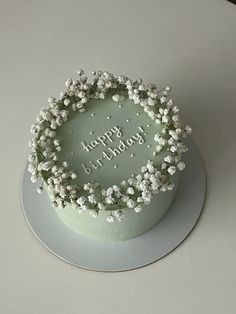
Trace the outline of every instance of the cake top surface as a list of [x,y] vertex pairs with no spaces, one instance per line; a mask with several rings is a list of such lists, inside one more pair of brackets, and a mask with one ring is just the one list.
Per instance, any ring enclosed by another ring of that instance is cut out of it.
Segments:
[[76,184],[84,184],[90,181],[99,182],[102,188],[107,188],[111,185],[118,184],[123,180],[127,179],[140,172],[141,167],[149,160],[153,160],[156,165],[160,162],[162,153],[156,155],[156,146],[154,141],[154,137],[157,132],[161,132],[163,125],[159,125],[149,118],[145,112],[131,100],[127,98],[118,102],[112,101],[112,95],[108,94],[104,99],[92,99],[87,102],[86,106],[86,110],[82,115],[78,113],[72,114],[68,117],[68,121],[61,126],[56,132],[56,136],[60,141],[63,148],[58,154],[59,160],[66,160],[74,171],[79,174],[76,180]]
[[[97,215],[100,210],[118,210],[124,208],[132,208],[137,212],[141,211],[142,204],[148,204],[156,193],[173,189],[173,184],[171,178],[177,171],[184,169],[185,165],[180,156],[188,150],[183,140],[192,129],[188,126],[183,127],[179,115],[179,109],[169,97],[170,87],[159,90],[155,84],[145,85],[141,79],[133,81],[125,76],[116,77],[108,72],[93,72],[94,79],[90,82],[81,69],[77,80],[68,79],[65,84],[67,89],[60,93],[59,99],[50,97],[48,105],[40,111],[30,131],[36,135],[29,143],[31,150],[29,157],[29,170],[32,175],[32,182],[39,180],[46,184],[50,192],[53,205],[64,207],[68,202],[80,210],[93,209]],[[39,193],[43,189],[42,185],[38,189]]]

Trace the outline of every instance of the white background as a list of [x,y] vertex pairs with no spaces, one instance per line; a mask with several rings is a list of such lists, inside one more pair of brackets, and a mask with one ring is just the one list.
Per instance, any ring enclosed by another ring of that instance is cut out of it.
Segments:
[[[236,198],[236,94],[236,6],[223,0],[97,1],[12,1],[0,0],[0,171],[1,175],[0,188],[0,314],[7,314],[78,314],[123,314],[127,313],[144,314],[160,313],[165,314],[233,314],[236,310]],[[49,96],[57,96],[67,78],[74,75],[77,68],[82,68],[89,72],[94,69],[108,70],[116,74],[124,74],[133,78],[142,77],[147,82],[155,81],[162,87],[167,84],[173,86],[173,97],[181,107],[184,120],[193,126],[193,137],[202,152],[208,176],[208,192],[204,212],[195,230],[179,248],[162,260],[142,269],[121,273],[96,273],[74,267],[60,260],[46,250],[34,237],[27,225],[20,208],[20,181],[26,161],[28,149],[29,128],[41,107],[45,105]]]

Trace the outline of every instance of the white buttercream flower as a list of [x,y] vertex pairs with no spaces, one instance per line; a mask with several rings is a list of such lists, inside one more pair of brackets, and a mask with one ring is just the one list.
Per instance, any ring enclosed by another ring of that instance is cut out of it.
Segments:
[[97,199],[95,195],[93,194],[92,194],[88,196],[88,201],[92,204],[96,204],[97,203]]
[[106,203],[109,204],[114,204],[114,198],[113,198],[110,196],[109,196],[105,198]]
[[185,130],[188,134],[192,133],[192,128],[191,127],[187,125],[185,128]]
[[137,200],[138,203],[143,203],[144,201],[142,197],[138,197]]
[[167,187],[168,190],[173,190],[174,188],[174,184],[170,183],[169,183]]
[[162,185],[160,189],[163,193],[164,192],[168,190],[168,184],[166,183]]
[[156,117],[156,115],[154,111],[148,111],[148,115],[153,121]]
[[180,162],[177,164],[177,168],[181,171],[184,170],[185,166],[185,163],[184,162]]
[[148,100],[148,105],[150,106],[154,106],[155,104],[155,100],[149,97]]
[[44,162],[42,166],[42,170],[47,171],[51,169],[54,165],[54,162],[50,161],[46,162]]
[[158,141],[160,137],[160,135],[159,134],[155,134],[154,137],[154,141],[158,142]]
[[115,185],[112,186],[112,187],[115,192],[119,192],[120,190],[119,186]]
[[28,170],[31,174],[35,175],[33,174],[36,174],[36,170],[37,170],[35,166],[31,163],[28,165]]
[[160,98],[160,103],[162,104],[166,102],[167,98],[163,96]]
[[170,147],[170,151],[172,152],[176,152],[178,150],[177,146],[174,145]]
[[141,205],[138,205],[134,207],[134,210],[136,213],[140,213],[142,209]]
[[83,185],[83,189],[86,191],[89,191],[91,187],[91,183],[87,183]]
[[167,155],[164,159],[165,162],[170,163],[174,160],[173,159],[172,157],[168,155],[168,157]]
[[112,96],[112,99],[117,102],[120,101],[124,100],[124,96],[122,95],[116,94]]
[[150,161],[146,164],[148,165],[146,166],[149,173],[152,173],[150,174],[154,173],[155,169],[152,163]]
[[161,166],[162,171],[163,170],[166,169],[168,165],[166,164],[168,163],[163,162]]
[[80,196],[82,197],[79,197],[76,201],[80,206],[84,204],[86,201],[87,200],[85,196]]
[[127,182],[124,180],[123,181],[122,180],[120,184],[122,187],[126,187],[127,186]]
[[159,152],[161,151],[163,147],[161,145],[157,145],[156,147],[156,151]]
[[178,113],[179,112],[179,108],[176,106],[175,105],[172,109],[172,110],[174,113]]
[[109,223],[113,223],[114,221],[114,217],[111,213],[111,215],[109,215],[106,219]]
[[135,94],[133,97],[133,100],[135,104],[139,104],[140,100],[140,97],[139,96]]
[[175,131],[173,130],[169,130],[169,134],[171,135],[173,139],[178,140],[179,138]]
[[174,175],[176,171],[176,167],[175,166],[172,166],[168,167],[167,171],[172,175]]
[[106,192],[107,196],[111,196],[112,195],[114,191],[112,187],[109,187]]
[[153,181],[155,182],[152,182],[151,186],[153,190],[158,190],[159,186],[159,183],[157,181]]
[[114,214],[118,221],[121,222],[122,221],[124,217],[124,213],[120,210],[118,211],[114,211]]
[[146,190],[149,183],[149,181],[147,180],[143,180],[139,185],[140,190]]
[[65,99],[64,101],[64,105],[67,106],[70,104],[70,100],[69,99]]
[[31,176],[31,180],[34,184],[37,180],[37,176],[36,175],[33,175]]
[[121,194],[120,196],[122,201],[126,203],[129,198],[129,196],[125,194]]
[[130,186],[127,190],[127,194],[133,195],[135,193],[133,188],[131,187]]
[[134,208],[135,207],[135,203],[132,199],[128,199],[127,204],[128,207],[130,208]]
[[106,210],[106,206],[102,203],[100,201],[97,205],[100,211],[101,210]]
[[73,179],[73,180],[77,178],[77,174],[73,172],[71,174],[71,179]]
[[163,124],[164,123],[168,123],[170,119],[169,118],[168,116],[163,116],[162,119]]

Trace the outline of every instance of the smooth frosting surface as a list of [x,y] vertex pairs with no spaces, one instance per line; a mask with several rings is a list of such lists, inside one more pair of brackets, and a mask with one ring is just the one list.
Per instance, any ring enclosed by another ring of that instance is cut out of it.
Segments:
[[152,202],[148,205],[144,205],[142,211],[138,214],[132,209],[128,208],[124,209],[124,218],[120,223],[117,219],[112,223],[106,222],[107,212],[105,211],[100,211],[99,215],[95,218],[91,216],[90,210],[79,213],[69,204],[63,209],[57,208],[55,209],[61,220],[68,227],[74,231],[83,235],[89,237],[101,240],[116,241],[122,241],[130,239],[140,235],[149,230],[161,220],[167,212],[174,198],[177,191],[179,179],[179,173],[173,177],[176,184],[174,190],[160,193],[154,196]]

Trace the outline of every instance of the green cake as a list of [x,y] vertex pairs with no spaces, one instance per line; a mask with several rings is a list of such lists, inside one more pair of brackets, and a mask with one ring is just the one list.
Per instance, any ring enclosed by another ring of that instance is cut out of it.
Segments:
[[170,90],[169,86],[160,90],[154,84],[145,85],[141,79],[133,81],[125,76],[116,77],[108,72],[93,72],[94,79],[90,82],[80,69],[77,80],[67,79],[66,84],[66,90],[60,93],[59,99],[50,97],[48,105],[40,111],[31,129],[35,136],[30,142],[29,167],[32,182],[40,181],[37,191],[41,193],[45,189],[58,216],[65,225],[77,233],[93,238],[113,241],[130,239],[144,233],[158,223],[168,210],[175,196],[180,178],[180,171],[184,169],[185,165],[180,156],[188,150],[183,140],[191,130],[190,126],[182,127],[179,115],[179,109],[169,97]]

